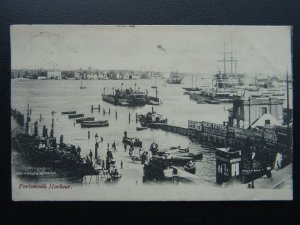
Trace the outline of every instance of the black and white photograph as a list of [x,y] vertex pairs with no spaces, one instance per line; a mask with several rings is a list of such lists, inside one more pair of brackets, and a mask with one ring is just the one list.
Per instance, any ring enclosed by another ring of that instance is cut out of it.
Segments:
[[176,25],[59,25],[10,25],[11,51],[11,165],[12,197],[14,201],[187,201],[293,200],[293,81],[292,58],[292,26]]

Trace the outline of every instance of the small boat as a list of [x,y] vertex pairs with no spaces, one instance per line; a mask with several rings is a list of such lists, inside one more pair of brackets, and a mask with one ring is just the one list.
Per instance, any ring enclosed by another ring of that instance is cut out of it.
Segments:
[[197,104],[205,104],[208,103],[204,100],[199,100],[198,99]]
[[99,120],[101,121],[83,121],[81,124],[81,128],[99,127],[105,127],[109,126],[108,120],[102,120],[104,121]]
[[217,100],[206,100],[206,103],[211,104],[218,104],[221,102]]
[[181,153],[188,153],[189,151],[189,147],[185,148],[179,148],[178,152]]
[[186,164],[185,163],[184,170],[184,171],[188,172],[192,174],[195,174],[196,170],[196,166],[194,162],[191,161],[189,162]]
[[194,161],[195,160],[202,160],[203,158],[203,153],[201,152],[196,154],[193,153],[181,154],[181,156],[188,157],[192,157]]
[[199,91],[202,89],[198,88],[188,87],[183,87],[184,90],[189,91]]
[[107,178],[106,182],[108,183],[112,183],[120,181],[122,177],[122,174],[118,173],[117,174],[113,173],[111,173],[109,178]]
[[65,111],[60,113],[63,115],[76,114],[76,111]]
[[190,161],[194,159],[191,157],[187,157],[179,155],[170,155],[168,156],[167,157],[167,161],[173,165],[179,166],[183,166]]
[[76,118],[76,123],[80,123],[86,121],[94,121],[95,118],[93,117],[85,117],[77,119]]
[[136,127],[136,130],[139,131],[147,129],[147,127]]
[[83,117],[84,117],[84,114],[82,113],[80,114],[71,114],[67,117],[70,119],[78,118]]

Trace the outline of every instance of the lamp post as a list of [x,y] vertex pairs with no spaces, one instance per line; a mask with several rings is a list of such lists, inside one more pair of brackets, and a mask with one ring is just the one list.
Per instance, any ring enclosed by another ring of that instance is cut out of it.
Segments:
[[95,160],[97,160],[98,156],[98,136],[96,132],[95,137]]
[[255,155],[254,149],[255,151],[255,146],[252,146],[251,149],[252,149],[251,160],[251,187],[254,188],[254,184],[253,171],[253,163]]
[[248,127],[252,126],[251,125],[251,110],[250,105],[251,99],[249,96],[248,100],[249,104],[249,123]]

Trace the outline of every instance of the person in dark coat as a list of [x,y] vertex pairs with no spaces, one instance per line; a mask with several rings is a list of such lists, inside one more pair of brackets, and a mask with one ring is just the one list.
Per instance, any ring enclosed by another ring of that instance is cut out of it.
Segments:
[[90,149],[89,158],[90,156],[90,161],[92,161],[92,158],[93,154],[91,150]]

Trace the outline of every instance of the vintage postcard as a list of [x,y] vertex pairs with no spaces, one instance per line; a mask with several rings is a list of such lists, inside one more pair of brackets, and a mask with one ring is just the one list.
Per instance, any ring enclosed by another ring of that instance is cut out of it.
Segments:
[[89,25],[12,25],[10,29],[11,39],[11,134],[12,200],[17,201],[59,200],[64,201],[193,201],[209,200],[213,201],[240,200],[293,200],[293,81],[291,40],[292,26],[211,26]]

